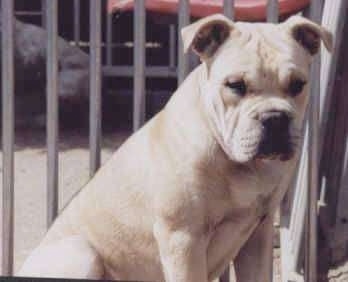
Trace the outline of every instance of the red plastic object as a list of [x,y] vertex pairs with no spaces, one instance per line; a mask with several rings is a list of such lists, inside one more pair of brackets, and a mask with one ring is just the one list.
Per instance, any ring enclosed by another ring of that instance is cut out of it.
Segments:
[[[266,18],[266,10],[267,0],[235,0],[235,19],[241,21],[264,21]],[[190,0],[190,8],[191,16],[199,18],[213,14],[222,12],[223,0]],[[145,3],[147,11],[162,14],[177,14],[179,0],[146,0]],[[309,4],[310,0],[279,0],[280,17],[284,17],[298,12],[305,8]],[[133,10],[133,6],[134,0],[108,0],[107,8],[109,13]]]

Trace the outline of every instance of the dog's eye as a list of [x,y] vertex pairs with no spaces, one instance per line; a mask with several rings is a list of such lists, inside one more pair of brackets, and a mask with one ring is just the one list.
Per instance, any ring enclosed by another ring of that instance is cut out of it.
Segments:
[[288,92],[289,92],[291,96],[295,97],[296,96],[302,92],[304,85],[305,87],[306,82],[300,79],[295,79],[291,81],[288,87]]
[[239,81],[231,82],[226,82],[225,86],[229,88],[237,94],[241,96],[243,96],[245,95],[247,91],[247,87],[243,79]]

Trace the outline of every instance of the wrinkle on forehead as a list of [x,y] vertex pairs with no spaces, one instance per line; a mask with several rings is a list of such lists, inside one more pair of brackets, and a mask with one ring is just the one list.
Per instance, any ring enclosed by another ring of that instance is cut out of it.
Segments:
[[[258,44],[262,43],[262,46],[266,49],[271,50],[276,53],[288,54],[292,53],[292,49],[296,47],[294,40],[292,40],[288,34],[282,30],[282,26],[278,24],[260,23],[256,24],[254,23],[236,22],[236,27],[240,30],[242,34],[245,34],[245,38],[249,38],[248,42],[254,42]],[[248,44],[251,48],[252,48],[252,44]]]
[[235,25],[240,32],[238,36],[231,37],[223,46],[212,64],[213,72],[216,80],[223,80],[228,76],[234,76],[238,73],[239,78],[242,73],[246,80],[249,80],[251,84],[257,82],[257,85],[252,85],[255,90],[260,89],[277,87],[280,84],[285,84],[292,73],[298,74],[302,78],[306,79],[310,59],[306,52],[297,46],[288,34],[283,29],[282,25],[246,23],[239,22]]

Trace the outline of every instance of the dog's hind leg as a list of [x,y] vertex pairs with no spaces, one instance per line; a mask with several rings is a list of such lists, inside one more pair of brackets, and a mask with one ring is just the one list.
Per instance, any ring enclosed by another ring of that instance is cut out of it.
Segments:
[[40,246],[34,250],[24,263],[17,276],[34,277],[66,278],[87,279],[102,279],[104,274],[104,267],[101,258],[88,242],[87,240],[80,236],[71,236],[49,244]]

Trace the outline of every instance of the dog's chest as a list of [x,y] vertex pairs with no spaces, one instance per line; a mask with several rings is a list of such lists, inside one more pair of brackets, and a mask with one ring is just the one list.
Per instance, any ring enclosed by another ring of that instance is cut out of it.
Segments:
[[268,213],[270,204],[276,194],[277,188],[282,176],[282,169],[264,165],[255,169],[238,168],[228,173],[223,183],[221,182],[214,186],[211,182],[207,181],[208,184],[212,184],[207,190],[208,192],[206,196],[208,203],[208,215],[210,220],[210,224],[216,228],[222,222],[227,220],[237,222],[248,217],[261,217]]
[[271,197],[264,195],[259,195],[253,198],[250,197],[247,203],[237,205],[223,211],[216,208],[215,213],[211,214],[211,218],[207,226],[208,244],[207,252],[208,264],[208,273],[210,278],[215,278],[222,273],[222,272],[231,260],[233,260],[238,253],[240,249],[245,243],[253,231],[262,220],[268,212],[268,207],[271,200]]
[[[217,233],[223,232],[231,238],[239,238],[256,222],[261,220],[270,212],[270,208],[273,198],[271,193],[267,191],[261,191],[252,193],[251,191],[244,191],[248,192],[248,196],[238,190],[229,191],[229,196],[224,199],[213,200],[212,198],[209,204],[206,227],[206,233],[211,241],[215,238]],[[270,191],[277,188],[273,187],[269,187]],[[233,227],[226,229],[226,225]],[[235,232],[240,229],[240,232]],[[231,234],[227,234],[231,231]],[[226,244],[223,241],[222,244]]]
[[209,213],[209,221],[207,228],[209,241],[208,248],[208,266],[209,272],[212,277],[220,273],[228,263],[233,259],[256,227],[271,210],[277,198],[278,187],[282,174],[282,169],[263,166],[256,170],[249,170],[241,169],[230,174],[229,180],[225,187],[219,187],[220,191],[217,191],[218,187],[215,187],[215,197],[210,194]]

